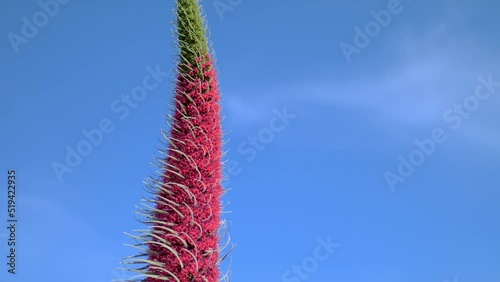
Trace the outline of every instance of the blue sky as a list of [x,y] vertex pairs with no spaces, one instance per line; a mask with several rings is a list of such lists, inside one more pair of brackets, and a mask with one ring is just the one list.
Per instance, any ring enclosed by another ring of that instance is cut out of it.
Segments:
[[[498,128],[500,97],[499,39],[498,34],[500,4],[495,1],[324,1],[209,1],[203,1],[216,54],[222,95],[228,165],[226,187],[233,189],[223,198],[229,212],[224,217],[232,222],[231,238],[237,245],[231,256],[233,281],[433,282],[500,281],[499,188],[500,132]],[[142,227],[132,215],[143,193],[142,180],[155,170],[149,163],[160,146],[160,129],[169,130],[163,119],[172,96],[172,72],[177,52],[173,43],[174,1],[60,1],[44,22],[43,9],[36,1],[6,1],[0,3],[0,58],[2,62],[0,118],[3,132],[0,142],[0,169],[7,180],[7,170],[16,168],[18,180],[17,211],[18,226],[17,275],[7,273],[5,261],[8,254],[5,229],[0,233],[1,281],[109,281],[126,276],[115,269],[120,258],[135,253],[122,244],[131,242],[123,233]],[[58,175],[53,168],[54,161],[65,165],[67,152],[88,141],[83,131],[90,132],[100,127],[108,130],[69,171]],[[121,99],[148,78],[155,86],[134,103],[126,104]],[[24,17],[33,24],[33,16],[42,26],[23,35]],[[6,222],[6,192],[2,193],[0,220]],[[358,49],[347,57],[340,47],[343,42]],[[391,17],[374,24],[373,12]],[[223,13],[214,6],[223,3],[234,5]],[[356,36],[370,40],[367,44],[356,45]],[[368,25],[372,35],[357,35],[356,26],[365,33]]]

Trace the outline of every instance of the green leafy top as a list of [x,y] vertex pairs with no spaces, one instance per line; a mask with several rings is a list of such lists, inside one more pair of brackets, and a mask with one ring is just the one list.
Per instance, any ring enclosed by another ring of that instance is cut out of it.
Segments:
[[204,19],[201,14],[201,8],[197,0],[179,0],[177,6],[177,23],[178,41],[180,49],[180,66],[181,70],[188,67],[186,66],[190,64],[195,66],[197,58],[205,57],[209,52]]

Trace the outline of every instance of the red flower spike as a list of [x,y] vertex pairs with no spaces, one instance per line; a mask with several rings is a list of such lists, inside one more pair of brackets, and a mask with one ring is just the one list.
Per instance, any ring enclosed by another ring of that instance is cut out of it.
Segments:
[[[151,226],[151,230],[139,231],[139,236],[131,235],[142,242],[136,246],[144,253],[124,259],[124,263],[144,263],[146,267],[131,270],[139,273],[144,282],[172,281],[183,282],[189,281],[212,282],[221,281],[219,265],[221,261],[220,240],[222,183],[222,136],[220,114],[220,97],[216,72],[209,52],[199,5],[197,0],[177,0],[177,7],[180,59],[175,91],[175,111],[172,118],[172,125],[168,140],[165,156],[158,159],[160,170],[159,176],[150,178],[149,189],[154,195],[154,199],[144,199],[155,206],[146,205],[146,209],[140,208],[140,214],[147,218],[143,221]],[[147,258],[140,259],[141,255]]]

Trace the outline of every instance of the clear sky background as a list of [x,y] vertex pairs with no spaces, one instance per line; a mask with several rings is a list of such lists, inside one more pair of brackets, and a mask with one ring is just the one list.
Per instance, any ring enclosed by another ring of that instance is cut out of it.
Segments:
[[[237,245],[231,255],[233,281],[330,282],[459,282],[500,281],[500,132],[498,128],[500,99],[499,37],[500,5],[497,1],[457,1],[403,0],[397,5],[390,0],[220,1],[214,3],[233,3],[233,9],[218,13],[212,0],[203,2],[216,52],[222,95],[227,158],[231,164],[225,186],[232,189],[223,199],[229,213],[223,216],[232,222],[231,238]],[[1,117],[0,160],[0,227],[6,225],[7,169],[16,169],[18,179],[17,210],[18,226],[17,275],[7,273],[7,228],[0,228],[0,281],[103,282],[128,277],[116,269],[120,258],[136,253],[122,243],[132,243],[122,232],[144,227],[132,215],[143,193],[142,180],[155,170],[149,163],[160,147],[160,129],[169,130],[162,117],[169,111],[176,51],[172,34],[174,1],[68,1],[44,21],[41,5],[34,1],[3,0],[0,4]],[[112,128],[90,152],[59,178],[53,167],[54,161],[65,165],[68,147],[75,150],[86,138],[82,132],[98,128],[103,120]],[[158,84],[131,107],[120,100],[148,76],[147,67],[169,73],[158,77]],[[12,32],[23,37],[23,17],[33,24],[33,15],[42,27],[24,31],[30,37],[12,45]],[[388,10],[388,4],[392,12],[390,21],[373,25],[373,11]],[[371,27],[369,42],[355,42],[356,26],[363,30]],[[344,41],[357,51],[346,57],[340,46]],[[320,240],[341,244],[325,250]],[[285,123],[276,116],[285,111],[291,116]],[[416,140],[427,144],[427,155],[416,145]],[[481,86],[479,77],[489,80],[490,86]],[[456,111],[466,101],[468,110]],[[473,96],[479,88],[482,100]],[[392,185],[385,178],[392,172]],[[259,144],[250,143],[253,135]]]

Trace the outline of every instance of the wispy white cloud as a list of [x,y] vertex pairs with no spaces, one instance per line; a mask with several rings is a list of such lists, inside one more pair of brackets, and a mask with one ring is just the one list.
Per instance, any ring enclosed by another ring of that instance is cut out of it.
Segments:
[[226,114],[231,116],[231,121],[240,125],[250,125],[257,124],[261,122],[269,119],[270,115],[272,115],[272,110],[276,105],[272,104],[272,99],[256,95],[229,95],[223,98],[223,109],[226,113]]
[[[378,126],[384,127],[389,124],[402,125],[406,127],[424,127],[441,126],[443,122],[443,113],[457,103],[462,103],[466,96],[473,95],[480,76],[486,77],[491,73],[496,81],[500,80],[500,70],[494,62],[500,54],[482,49],[481,41],[473,34],[454,25],[456,17],[450,16],[450,20],[439,23],[422,35],[411,28],[403,27],[387,40],[387,46],[398,63],[381,66],[378,72],[355,77],[346,81],[319,81],[302,83],[293,89],[303,101],[314,104],[321,103],[360,112],[360,116],[368,116]],[[500,136],[491,132],[497,131],[493,125],[485,126],[488,121],[500,117],[495,110],[500,103],[500,99],[493,97],[483,102],[479,109],[470,116],[474,122],[459,131],[458,136],[467,139],[473,139],[485,145],[500,149]],[[496,95],[500,96],[500,89]]]
[[[255,124],[268,118],[269,109],[280,103],[300,104],[308,112],[313,112],[318,105],[330,105],[334,108],[343,108],[353,112],[359,112],[360,117],[367,118],[378,127],[397,126],[411,128],[425,128],[442,126],[444,112],[456,103],[461,103],[466,96],[473,95],[480,76],[487,76],[492,73],[496,79],[500,79],[500,70],[495,63],[500,56],[499,52],[484,47],[484,42],[489,42],[487,38],[483,38],[474,31],[468,30],[462,19],[463,11],[454,2],[449,0],[447,11],[443,13],[443,18],[436,20],[432,28],[425,31],[412,26],[394,26],[390,35],[380,39],[386,43],[384,53],[389,54],[392,60],[375,67],[370,66],[370,73],[360,68],[351,79],[340,81],[332,76],[331,80],[320,78],[313,80],[301,80],[274,88],[266,87],[265,91],[254,91],[254,95],[229,96],[224,98],[224,105],[232,120],[241,124]],[[475,122],[459,131],[458,135],[465,139],[476,138],[480,142],[493,146],[498,139],[490,133],[494,127],[490,126],[486,129],[484,123],[499,116],[495,110],[500,100],[493,97],[483,103],[472,118]]]
[[398,63],[385,66],[381,64],[379,72],[366,74],[341,83],[325,81],[302,84],[299,88],[305,100],[332,104],[337,106],[357,108],[364,111],[372,112],[379,121],[419,125],[438,121],[446,108],[452,105],[457,98],[472,94],[479,75],[487,75],[487,69],[484,65],[485,56],[476,46],[469,44],[466,37],[457,37],[451,36],[452,30],[447,26],[451,24],[439,24],[424,34],[418,34],[410,29],[404,28],[388,40],[388,47]]

